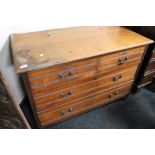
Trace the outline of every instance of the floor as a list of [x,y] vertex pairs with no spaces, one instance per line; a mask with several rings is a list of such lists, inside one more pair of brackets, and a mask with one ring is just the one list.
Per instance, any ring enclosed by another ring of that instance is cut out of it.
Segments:
[[155,84],[153,84],[143,89],[138,93],[135,95],[131,95],[125,100],[120,100],[108,105],[99,108],[71,119],[66,121],[49,127],[49,129],[101,129],[154,129],[155,127]]

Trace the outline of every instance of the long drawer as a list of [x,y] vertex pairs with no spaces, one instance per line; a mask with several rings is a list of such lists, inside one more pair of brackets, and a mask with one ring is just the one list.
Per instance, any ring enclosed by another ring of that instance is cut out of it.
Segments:
[[84,82],[82,81],[87,81],[87,79],[93,77],[96,73],[100,73],[104,74],[118,70],[121,70],[125,68],[139,64],[141,60],[145,47],[140,47],[136,48],[130,49],[123,51],[98,57],[79,61],[80,62],[74,62],[58,66],[52,67],[48,69],[36,71],[29,72],[27,73],[33,94],[56,88],[56,87],[61,89],[61,86],[65,84],[66,88],[70,86],[71,84],[74,85],[80,83]]
[[42,126],[44,127],[50,124],[54,124],[55,123],[72,117],[83,112],[90,110],[96,107],[104,105],[110,102],[120,98],[128,94],[130,91],[132,84],[132,82],[128,82],[128,83],[114,87],[113,87],[108,90],[104,91],[94,94],[92,94],[84,98],[80,99],[67,103],[65,104],[67,105],[62,105],[58,108],[54,110],[49,108],[43,111],[37,113]]
[[114,72],[105,76],[101,75],[97,76],[97,75],[92,79],[84,83],[70,87],[66,89],[60,89],[62,90],[56,89],[51,89],[51,90],[46,92],[46,91],[33,96],[37,111],[43,110],[43,109],[51,107],[56,106],[59,104],[64,104],[62,103],[67,102],[79,98],[90,95],[90,94],[104,90],[122,83],[124,83],[128,81],[134,80],[135,73],[137,69],[137,66],[133,67],[131,67],[125,70],[120,71],[118,72]]

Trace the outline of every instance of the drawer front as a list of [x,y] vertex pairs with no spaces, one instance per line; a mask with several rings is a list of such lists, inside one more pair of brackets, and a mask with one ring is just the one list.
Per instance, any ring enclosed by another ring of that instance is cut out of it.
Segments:
[[132,49],[123,51],[111,54],[85,60],[73,62],[71,63],[61,65],[47,69],[38,71],[28,72],[28,77],[31,85],[32,93],[36,93],[51,89],[52,88],[58,87],[60,88],[63,84],[63,88],[65,85],[66,89],[70,84],[74,85],[80,83],[82,83],[85,79],[87,82],[87,78],[92,77],[97,73],[102,73],[106,74],[116,70],[121,70],[130,66],[134,66],[139,64],[137,63],[140,63],[145,47],[139,47]]
[[151,72],[155,71],[155,61],[150,61],[147,67],[146,72],[147,75],[147,72]]
[[34,86],[34,91],[36,86],[37,89],[43,85],[45,89],[47,87],[45,86],[63,83],[69,81],[74,80],[74,81],[79,79],[79,77],[88,77],[93,74],[96,73],[97,69],[97,64],[98,58],[91,58],[89,59],[78,61],[73,62],[60,65],[46,69],[44,69],[36,71],[28,72],[27,75],[31,84]]
[[100,65],[99,70],[103,72],[109,72],[120,69],[126,68],[133,65],[138,65],[141,61],[144,51],[145,47],[140,47],[132,49],[119,52],[116,53],[103,56],[100,59]]
[[130,91],[132,85],[132,81],[128,83],[120,86],[114,87],[105,92],[102,92],[91,95],[83,99],[81,99],[74,101],[62,106],[57,109],[53,110],[52,109],[48,109],[44,111],[38,112],[38,114],[41,124],[43,127],[69,118],[74,116],[78,114],[92,109],[96,107],[104,105],[110,102],[120,98],[128,94]]
[[144,85],[152,82],[155,78],[155,72],[151,72],[153,73],[145,74],[144,76],[140,84],[140,85]]
[[39,111],[49,107],[58,106],[56,105],[60,104],[73,100],[86,96],[87,96],[96,92],[98,92],[123,83],[134,80],[135,73],[137,69],[137,65],[136,67],[132,67],[128,69],[124,70],[120,72],[114,72],[109,75],[105,76],[101,75],[99,76],[95,76],[89,81],[86,82],[66,89],[61,89],[59,92],[59,88],[57,89],[51,89],[50,91],[46,91],[41,93],[35,94],[33,96],[35,103],[37,111]]

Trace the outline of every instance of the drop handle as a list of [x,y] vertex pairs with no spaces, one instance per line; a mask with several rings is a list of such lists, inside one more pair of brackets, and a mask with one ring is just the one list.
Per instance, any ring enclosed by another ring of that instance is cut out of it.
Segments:
[[110,93],[109,98],[112,98],[113,96],[113,94],[111,94]]
[[68,73],[60,73],[59,76],[60,79],[64,79],[71,78],[73,74],[70,70]]
[[63,109],[61,112],[62,115],[66,115],[67,113],[67,111],[66,113]]
[[69,108],[69,112],[72,112],[73,110],[73,108]]
[[117,81],[122,78],[122,75],[118,75],[114,77],[113,78],[114,83],[116,81]]
[[60,97],[67,97],[72,95],[72,91],[70,91],[66,93],[62,93],[61,92]]
[[116,91],[112,93],[109,95],[109,98],[113,98],[115,96],[120,92]]
[[118,65],[124,64],[124,63],[128,61],[128,57],[123,57],[125,58],[119,58],[118,61]]
[[61,113],[62,115],[66,115],[70,113],[71,112],[73,112],[73,108],[72,107],[67,110],[69,111],[62,110]]

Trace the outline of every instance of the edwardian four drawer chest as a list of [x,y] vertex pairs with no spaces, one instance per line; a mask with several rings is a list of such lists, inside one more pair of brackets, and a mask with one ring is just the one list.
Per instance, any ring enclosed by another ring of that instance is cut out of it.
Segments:
[[72,117],[97,107],[101,106],[128,95],[130,91],[137,71],[145,53],[147,46],[153,42],[153,41],[122,27],[80,27],[76,28],[60,29],[38,32],[19,34],[14,34],[10,36],[11,41],[13,56],[16,68],[16,72],[21,74],[23,76],[25,84],[30,100],[34,115],[39,127],[44,127]]

